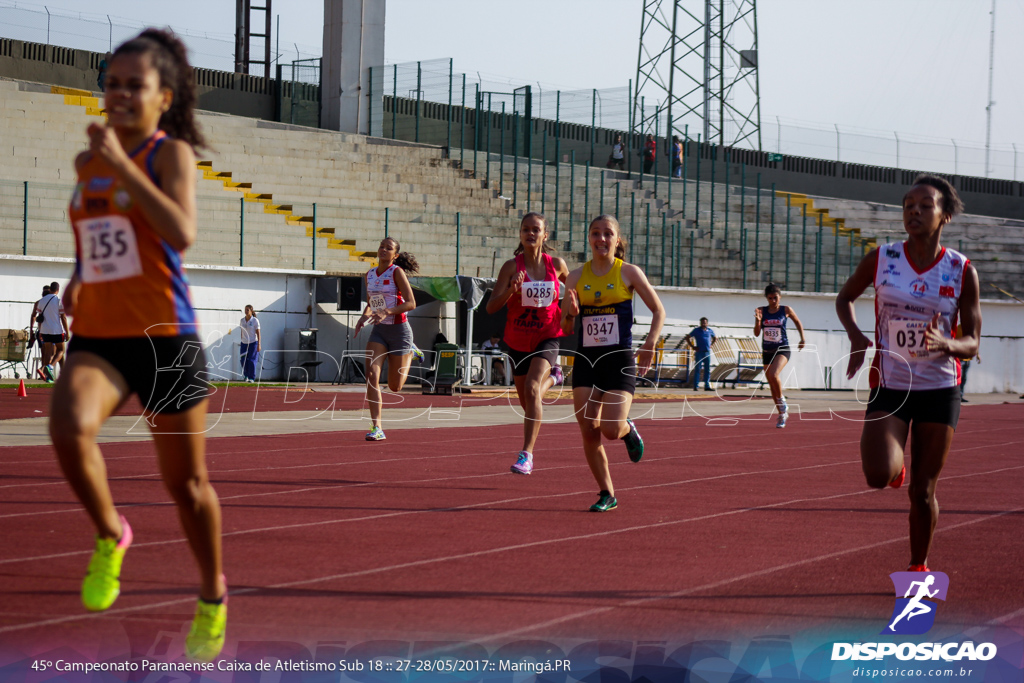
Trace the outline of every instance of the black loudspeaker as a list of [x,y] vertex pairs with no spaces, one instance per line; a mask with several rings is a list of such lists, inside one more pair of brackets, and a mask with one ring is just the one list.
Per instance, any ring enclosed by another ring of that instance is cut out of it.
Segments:
[[338,311],[360,311],[362,308],[362,300],[363,278],[347,276],[338,278]]
[[337,277],[319,277],[315,279],[315,302],[318,304],[337,303],[338,299],[338,291],[339,285]]

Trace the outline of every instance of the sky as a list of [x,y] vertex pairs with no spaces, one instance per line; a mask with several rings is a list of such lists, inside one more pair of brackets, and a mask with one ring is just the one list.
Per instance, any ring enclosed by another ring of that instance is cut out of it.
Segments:
[[[779,122],[822,129],[915,137],[938,142],[983,145],[985,138],[992,0],[761,0],[757,9],[762,127]],[[575,90],[624,87],[636,73],[643,0],[387,0],[385,55],[388,64],[452,57],[456,72],[479,73],[487,80],[539,84],[541,88]],[[89,17],[120,19],[203,32],[230,42],[234,32],[233,0],[0,0],[0,25],[10,6],[64,13],[80,12]],[[991,144],[1008,149],[1013,142],[1024,152],[1024,89],[1018,86],[1015,72],[1024,61],[1024,1],[997,0]],[[272,9],[280,16],[280,45],[283,62],[322,51],[323,0],[278,0]],[[1024,178],[1024,153],[1020,178]]]

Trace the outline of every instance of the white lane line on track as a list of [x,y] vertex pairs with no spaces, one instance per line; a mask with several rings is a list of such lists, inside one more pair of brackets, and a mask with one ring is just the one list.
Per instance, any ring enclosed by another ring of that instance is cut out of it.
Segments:
[[[344,467],[358,465],[427,460],[436,460],[442,458],[456,458],[494,456],[507,454],[506,450],[474,453],[392,458],[342,462],[310,463],[300,465],[274,466],[255,469],[251,467],[226,470],[208,470],[211,475],[221,475],[242,472],[269,472],[326,467]],[[859,443],[858,440],[822,444],[818,443],[775,447],[757,450],[774,450],[818,448]],[[54,481],[0,485],[0,490],[41,486],[54,486],[66,484],[65,480],[61,478]],[[689,456],[672,456],[649,459],[657,461],[726,455],[753,451],[746,451],[729,451],[714,453],[705,453]],[[123,481],[159,478],[159,472],[153,472],[108,478],[108,481]],[[674,439],[656,442],[660,445],[691,442],[695,439]],[[702,445],[714,440],[735,440],[735,437],[724,436],[701,439]],[[981,446],[951,450],[951,454],[976,448],[1000,446],[1005,444],[988,444]],[[265,450],[260,453],[297,450],[309,451],[309,446],[300,448]],[[577,445],[550,448],[549,451],[579,450]],[[983,430],[983,434],[1020,428],[1013,427],[1003,429]],[[41,513],[17,513],[12,516],[23,516],[29,514],[49,514],[41,511]],[[250,451],[232,453],[250,454]],[[153,457],[152,454],[138,457]],[[0,519],[6,518],[6,515],[0,515]],[[976,432],[966,432],[966,436]],[[479,441],[478,437],[469,441]],[[624,464],[617,462],[611,466]]]
[[[703,445],[711,442],[735,440],[735,435],[716,433],[720,436],[696,436],[689,438],[658,441],[659,444],[683,443],[698,441]],[[800,431],[800,435],[832,434],[836,430],[827,428],[822,420],[807,420],[808,428]],[[211,437],[206,441],[215,444],[217,439],[267,438],[283,438],[299,436],[318,436],[322,434],[328,436],[336,433],[329,432],[318,432],[313,434],[269,435],[262,437],[247,437],[243,435],[227,437]],[[56,463],[55,456],[31,460],[0,462],[0,467],[11,465],[34,465],[42,463]],[[988,434],[1000,431],[1017,430],[1018,426],[1001,428],[970,430],[972,431],[958,430],[957,435],[964,438],[974,434]],[[260,453],[265,454],[316,450],[317,446],[270,449],[261,448]],[[120,456],[105,456],[104,460],[108,462],[134,459],[155,458],[154,452],[140,455]],[[228,455],[251,455],[252,450],[215,452],[208,449],[207,460],[213,457]],[[640,423],[650,422],[647,428],[655,428],[675,426],[673,421],[663,420],[645,420]],[[445,444],[453,444],[465,442],[476,443],[480,442],[480,436],[462,439],[446,439]],[[432,458],[443,457],[465,457],[471,455],[492,455],[496,453],[489,452],[476,454],[456,454],[445,456],[431,456]],[[574,447],[567,446],[551,450],[563,450]],[[307,467],[322,466],[314,464],[293,467]],[[375,460],[371,462],[388,462],[392,460]],[[130,446],[149,441],[126,444]],[[822,429],[814,429],[817,425],[822,425]],[[517,427],[517,423],[505,426]],[[339,464],[361,464],[355,462]],[[103,447],[112,444],[99,444]],[[333,466],[338,463],[327,463]],[[424,458],[408,458],[414,460]],[[5,447],[0,447],[2,453]],[[499,453],[508,453],[504,450]],[[705,426],[700,424],[697,428]]]
[[[279,491],[240,494],[233,496],[219,496],[220,502],[270,496],[286,495],[379,485],[390,486],[509,476],[507,471],[458,476],[449,476],[423,480],[377,481],[309,487]],[[420,460],[432,460],[438,457],[472,457],[506,455],[508,451],[504,451],[461,455],[407,458],[398,458],[340,463],[327,463],[274,467],[257,470],[246,468],[235,470],[221,470],[210,473],[220,475],[238,472],[273,472],[316,467],[333,467],[390,462],[402,462]],[[648,462],[658,462],[746,454],[755,452],[784,451],[789,452],[797,449],[839,446],[852,444],[858,441],[842,441],[833,443],[796,446],[782,446],[698,454],[649,458]],[[74,513],[80,509],[79,502],[71,500],[65,504],[73,506],[60,510],[35,511],[0,515],[0,519]],[[156,481],[159,473],[108,478],[108,481],[151,480]],[[141,507],[159,507],[173,505],[169,500],[153,503],[119,504],[118,509],[127,509]],[[537,472],[579,468],[582,464],[536,468]],[[39,485],[54,485],[67,483],[62,480]],[[611,466],[628,466],[623,462],[616,462]],[[573,447],[550,450],[565,450]]]
[[[223,533],[224,538],[267,532],[272,532],[386,519],[421,514],[467,510],[527,501],[561,498],[592,494],[590,489],[582,491],[519,497],[444,508],[416,509],[349,518],[264,527]],[[626,491],[690,484],[760,474],[781,473],[852,464],[858,461],[838,462],[772,470],[760,470],[637,486],[620,489]],[[875,489],[864,489],[856,491],[816,498],[801,499],[730,511],[697,518],[670,521],[598,533],[620,533],[624,531],[658,527],[691,521],[695,521],[744,512],[777,507],[800,502],[809,502],[872,493]],[[0,559],[0,565],[16,563],[47,560],[91,554],[91,550],[81,550],[42,556]],[[996,474],[1008,471],[1024,469],[1024,465],[1014,467],[949,476],[945,479],[957,479]],[[171,545],[186,542],[184,538],[133,544],[135,548]],[[435,481],[446,481],[459,478],[444,477]],[[433,480],[421,480],[416,483],[433,483]],[[548,541],[534,542],[541,545]],[[485,476],[505,476],[493,474]],[[463,478],[467,479],[476,477],[468,476]]]
[[[256,528],[222,533],[222,537],[226,538],[257,533],[300,529],[321,526],[378,520],[418,514],[467,510],[497,505],[506,505],[525,501],[562,498],[593,493],[591,489],[586,490],[510,498],[443,508],[415,509],[355,517]],[[844,461],[833,463],[820,464],[775,470],[762,470],[725,474],[708,477],[633,487],[639,489],[703,482],[741,476],[812,469],[851,464],[858,461]],[[11,558],[0,560],[0,565],[15,563],[91,554],[92,550],[81,550],[64,553],[24,558]],[[486,475],[469,475],[461,477],[442,477],[431,480],[410,480],[406,482],[390,482],[389,485],[408,483],[424,484],[487,477],[506,476],[506,473],[490,473]],[[185,542],[184,537],[169,540],[140,543],[133,543],[133,547],[151,547]],[[378,482],[363,484],[343,485],[350,488],[374,485]],[[246,495],[247,497],[275,495],[272,493]]]
[[[449,477],[443,477],[425,480],[411,480],[384,482],[375,481],[356,484],[342,484],[334,486],[321,486],[270,492],[251,493],[220,497],[221,501],[238,500],[272,496],[328,491],[337,489],[363,487],[378,485],[392,486],[396,485],[433,483],[500,476],[508,476],[505,472]],[[813,444],[798,446],[784,446],[679,456],[671,456],[652,459],[656,461],[681,460],[696,458],[724,456],[776,450],[784,450],[789,451],[800,448],[826,448],[831,446],[848,445],[857,441],[843,441],[829,444]],[[37,511],[0,515],[0,519],[73,513],[79,510],[78,504],[70,500],[71,507],[61,510]],[[122,509],[142,507],[161,507],[173,505],[168,501],[153,503],[128,504],[117,506]],[[997,444],[986,444],[956,450],[960,452],[1016,444],[1024,442],[1006,442]],[[346,464],[360,464],[384,462],[402,462],[408,460],[421,460],[426,458],[395,458],[384,461],[361,461]],[[260,471],[272,471],[325,466],[320,464],[268,468]],[[574,468],[578,465],[538,468],[539,471]],[[76,551],[71,553],[47,556],[51,558],[75,555],[86,551]],[[111,481],[141,478],[138,476],[112,478]],[[218,472],[222,473],[239,471],[252,472],[251,468]],[[21,560],[14,559],[0,560],[0,564]],[[849,464],[856,461],[843,461],[835,464]],[[658,487],[670,484],[654,484],[649,487]],[[474,454],[477,455],[494,455],[495,453]],[[155,477],[159,474],[152,474],[145,477]],[[581,495],[578,492],[564,495]],[[613,463],[613,465],[625,465],[625,463]],[[463,456],[440,456],[444,457],[465,457]],[[171,542],[182,542],[182,538]],[[761,471],[768,474],[772,471]],[[647,487],[632,487],[638,489]],[[749,472],[742,475],[754,474]],[[689,483],[685,481],[677,483]]]
[[992,619],[982,625],[969,629],[964,632],[965,636],[972,638],[991,628],[1000,626],[1016,618],[1024,616],[1024,607],[1015,611]]
[[[241,589],[231,591],[232,595],[250,594],[264,590],[276,590],[364,576],[446,562],[485,556],[565,542],[584,540],[674,525],[704,521],[788,505],[834,499],[871,493],[871,489],[814,498],[805,498],[683,519],[553,539],[549,539],[454,555],[427,559],[309,579]],[[632,607],[661,600],[671,599],[749,579],[906,540],[904,535],[895,538],[817,556],[666,594],[621,602],[616,605],[594,608],[490,636],[476,642],[489,642],[622,608]],[[0,633],[19,631],[77,621],[132,613],[170,606],[192,604],[195,598],[183,598],[127,608],[114,609],[101,613],[86,613],[9,626],[0,628]],[[1016,508],[936,529],[936,534],[991,520],[1024,510]]]
[[[906,542],[905,535],[895,538],[792,562],[689,588],[657,596],[651,596],[621,602],[615,605],[591,609],[522,627],[480,639],[475,639],[475,642],[484,643],[503,640],[541,629],[545,629],[572,621],[592,617],[612,610],[636,607],[655,602],[683,597],[696,593],[717,588],[737,582],[760,577],[810,564],[899,542]],[[1024,507],[1003,511],[978,519],[965,521],[935,530],[936,534],[995,519],[1007,515],[1024,511]]]

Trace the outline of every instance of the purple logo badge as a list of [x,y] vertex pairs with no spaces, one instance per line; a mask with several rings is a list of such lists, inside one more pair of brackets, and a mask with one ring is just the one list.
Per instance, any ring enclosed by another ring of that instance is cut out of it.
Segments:
[[889,575],[894,585],[896,601],[888,626],[880,633],[912,635],[925,633],[933,627],[937,606],[936,600],[945,600],[949,583],[949,577],[944,572],[895,572]]

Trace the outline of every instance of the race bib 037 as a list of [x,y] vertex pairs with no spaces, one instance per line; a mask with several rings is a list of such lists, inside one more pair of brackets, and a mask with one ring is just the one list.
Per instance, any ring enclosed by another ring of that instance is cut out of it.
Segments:
[[926,348],[925,331],[928,326],[928,321],[900,320],[890,320],[888,328],[888,345],[889,351],[902,357],[906,360],[911,362],[934,358],[940,355],[938,351],[930,351]]

